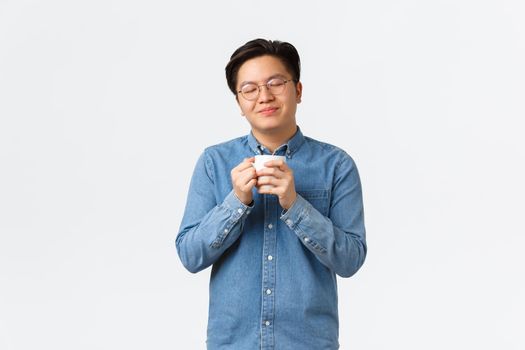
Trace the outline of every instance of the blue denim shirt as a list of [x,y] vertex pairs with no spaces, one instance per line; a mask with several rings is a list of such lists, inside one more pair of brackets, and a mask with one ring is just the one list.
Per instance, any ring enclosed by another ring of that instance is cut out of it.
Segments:
[[230,171],[246,158],[259,154],[270,154],[251,134],[206,149],[197,162],[191,182],[185,211],[176,243],[178,253],[183,264],[188,270],[195,273],[212,265],[209,295],[210,299],[207,338],[207,349],[249,350],[253,349],[302,350],[338,349],[338,301],[336,276],[350,277],[363,265],[367,249],[366,245],[361,186],[357,168],[351,157],[340,148],[303,136],[300,128],[288,142],[277,149],[274,154],[285,155],[287,164],[293,170],[297,199],[287,212],[280,206],[276,195],[259,195],[254,188],[254,203],[248,207],[238,200],[232,189]]

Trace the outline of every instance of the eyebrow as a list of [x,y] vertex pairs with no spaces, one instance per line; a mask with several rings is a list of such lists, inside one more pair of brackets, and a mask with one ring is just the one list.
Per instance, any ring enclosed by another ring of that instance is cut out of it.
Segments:
[[[288,80],[288,78],[282,74],[278,73],[273,75],[272,75],[265,80],[265,82],[267,82],[275,78],[282,78],[286,80]],[[242,87],[244,85],[252,83],[253,84],[257,84],[256,82],[252,81],[244,81],[238,86]],[[292,80],[291,78],[290,80]]]

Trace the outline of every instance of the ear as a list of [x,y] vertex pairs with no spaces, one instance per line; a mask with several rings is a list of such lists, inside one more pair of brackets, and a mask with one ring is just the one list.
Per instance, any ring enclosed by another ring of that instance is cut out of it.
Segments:
[[302,92],[303,87],[301,82],[298,82],[296,85],[296,102],[301,104]]
[[240,109],[240,112],[241,116],[245,116],[245,115],[244,111],[243,111],[239,101],[238,96],[236,96],[236,101]]

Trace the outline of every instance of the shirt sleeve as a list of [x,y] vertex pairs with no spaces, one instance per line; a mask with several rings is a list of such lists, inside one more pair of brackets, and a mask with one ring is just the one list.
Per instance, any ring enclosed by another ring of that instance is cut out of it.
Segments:
[[356,273],[364,262],[367,251],[361,183],[357,168],[351,157],[347,155],[337,166],[332,189],[330,204],[329,216],[324,216],[305,199],[297,193],[297,198],[292,207],[281,215],[281,219],[297,236],[306,247],[310,251],[316,256],[318,260],[341,277],[349,277]]
[[213,264],[223,253],[229,247],[238,239],[242,231],[243,225],[253,206],[247,206],[238,199],[232,190],[221,203],[217,203],[214,186],[213,172],[208,168],[212,166],[205,151],[198,160],[193,173],[188,193],[186,206],[179,232],[176,239],[176,247],[181,261],[187,270],[193,273],[200,271]]

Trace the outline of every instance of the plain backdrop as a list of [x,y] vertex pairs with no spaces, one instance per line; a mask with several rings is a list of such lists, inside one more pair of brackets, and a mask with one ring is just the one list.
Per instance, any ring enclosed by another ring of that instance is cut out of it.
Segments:
[[376,1],[136,1],[0,0],[0,350],[205,349],[209,271],[192,274],[183,269],[174,248],[193,166],[203,148],[250,132],[225,82],[224,67],[234,49],[256,37],[289,41],[297,47],[302,59],[303,100],[296,117],[305,135],[343,147],[356,161],[362,178],[369,251],[364,267],[351,279],[339,279],[341,349],[525,349],[524,196],[525,163],[525,4],[522,0]]

